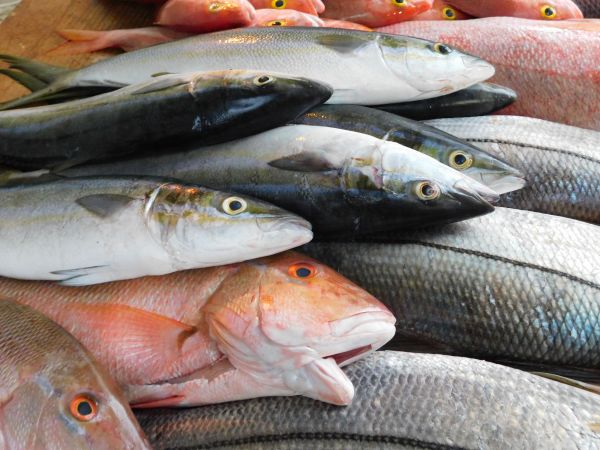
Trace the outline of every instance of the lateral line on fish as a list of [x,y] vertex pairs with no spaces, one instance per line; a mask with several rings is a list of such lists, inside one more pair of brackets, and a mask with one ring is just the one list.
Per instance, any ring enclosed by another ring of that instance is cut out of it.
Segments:
[[[337,441],[342,440],[347,441],[368,442],[409,446],[414,448],[432,450],[469,450],[464,447],[454,446],[408,438],[386,435],[372,435],[353,433],[325,432],[320,432],[316,433],[292,433],[277,435],[264,435],[214,442],[198,446],[194,445],[193,448],[197,450],[206,449],[211,449],[221,447],[237,446],[253,444],[269,443],[296,440],[305,440],[309,441],[314,440]],[[176,447],[180,449],[192,448],[190,447]]]
[[477,256],[521,267],[537,270],[547,273],[564,277],[571,281],[577,282],[595,289],[600,289],[600,284],[595,283],[558,270],[548,268],[529,263],[512,260],[508,258],[498,256],[478,251],[459,248],[450,246],[419,241],[407,240],[397,240],[396,242],[400,244],[407,244],[420,245],[425,247],[434,248],[442,250],[446,250],[469,255]]
[[535,145],[531,145],[526,143],[520,143],[502,140],[490,139],[485,139],[467,138],[465,139],[467,142],[480,143],[491,143],[511,145],[524,148],[529,148],[538,150],[554,152],[560,154],[577,157],[581,159],[600,164],[600,160],[594,158],[586,155],[583,155],[566,150],[557,149],[553,148]]

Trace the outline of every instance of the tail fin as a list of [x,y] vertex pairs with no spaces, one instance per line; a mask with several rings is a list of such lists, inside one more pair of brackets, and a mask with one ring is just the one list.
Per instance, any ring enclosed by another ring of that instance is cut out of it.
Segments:
[[0,54],[0,60],[1,60],[9,64],[11,69],[17,69],[46,83],[46,84],[50,84],[56,81],[63,76],[71,72],[69,69],[51,65],[28,59],[16,57],[11,55],[4,54]]
[[4,103],[0,103],[0,111],[12,109],[32,105],[37,103],[60,99],[65,99],[65,93],[52,87],[46,87],[30,94]]
[[111,46],[105,38],[108,32],[104,31],[76,30],[69,29],[65,30],[59,30],[58,34],[68,41],[48,52],[51,54],[60,55],[71,55],[92,52],[108,48]]
[[28,89],[33,92],[38,91],[46,87],[47,87],[47,83],[44,82],[26,73],[15,70],[9,69],[0,69],[0,74],[4,75],[12,79],[22,85]]

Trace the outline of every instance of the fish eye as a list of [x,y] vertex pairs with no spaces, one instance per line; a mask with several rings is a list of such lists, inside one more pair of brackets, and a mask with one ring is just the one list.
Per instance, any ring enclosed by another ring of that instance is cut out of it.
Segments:
[[449,163],[452,168],[459,170],[465,170],[469,168],[473,165],[473,159],[472,155],[462,151],[458,150],[457,151],[453,151],[450,155],[449,159]]
[[557,12],[555,8],[550,5],[545,4],[547,5],[543,5],[540,9],[540,11],[542,18],[547,19],[552,19],[556,18],[557,14]]
[[408,5],[408,0],[391,0],[394,5],[400,7],[404,7]]
[[223,4],[218,2],[213,2],[209,4],[208,7],[209,12],[216,12],[220,11],[223,7]]
[[294,264],[289,267],[288,272],[292,277],[300,279],[309,279],[315,276],[317,271],[315,266],[311,264],[305,262]]
[[247,208],[247,202],[243,199],[239,197],[229,197],[223,201],[222,206],[224,212],[229,215],[237,215],[243,213]]
[[286,8],[287,2],[286,0],[272,0],[271,4],[272,8],[278,9],[282,9]]
[[272,82],[275,78],[271,76],[265,75],[261,75],[254,78],[253,83],[258,86],[261,86]]
[[433,46],[433,50],[438,53],[444,55],[450,54],[453,50],[448,46],[444,44],[440,43],[435,43]]
[[286,22],[281,20],[275,20],[267,23],[267,26],[285,26]]
[[69,408],[70,412],[73,417],[79,421],[84,422],[88,422],[95,418],[97,414],[98,410],[98,406],[96,400],[87,395],[77,395],[71,402]]
[[443,17],[445,20],[455,20],[456,18],[456,12],[453,8],[449,7],[445,7],[442,11]]
[[440,197],[441,192],[439,187],[435,183],[424,181],[417,184],[415,188],[415,192],[417,196],[420,200],[427,201],[435,200]]

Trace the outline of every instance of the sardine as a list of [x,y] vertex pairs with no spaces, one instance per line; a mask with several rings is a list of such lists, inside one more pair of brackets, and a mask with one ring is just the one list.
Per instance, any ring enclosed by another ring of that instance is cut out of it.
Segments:
[[156,449],[203,449],[216,448],[324,450],[337,449],[470,449],[512,449],[531,450],[550,449],[573,450],[600,448],[599,416],[600,412],[600,396],[520,371],[481,361],[455,357],[394,352],[377,352],[367,358],[346,368],[347,375],[357,386],[355,399],[349,407],[341,408],[321,404],[305,398],[269,398],[179,411],[161,410],[137,412],[137,416]]
[[304,395],[337,404],[348,404],[354,394],[354,388],[339,367],[361,358],[389,341],[395,333],[394,318],[387,308],[369,294],[324,265],[303,255],[289,252],[271,257],[233,265],[177,273],[161,277],[151,277],[73,289],[46,282],[29,282],[0,278],[0,298],[7,298],[27,304],[46,314],[76,336],[95,355],[126,390],[129,400],[139,407],[162,406],[188,406],[270,395]]
[[383,141],[364,134],[332,128],[302,125],[290,125],[230,143],[109,163],[78,167],[60,172],[61,176],[80,176],[116,174],[171,176],[183,181],[253,196],[282,207],[310,221],[317,236],[322,239],[355,238],[372,233],[418,227],[433,223],[445,223],[464,219],[491,212],[494,208],[486,201],[495,202],[499,196],[493,190],[427,156],[396,143]]
[[121,391],[105,371],[79,342],[57,324],[27,306],[4,300],[0,304],[0,403],[0,446],[4,449],[31,449],[132,450],[151,449]]
[[488,116],[488,117],[444,119],[427,122],[431,125],[461,138],[508,162],[512,166],[523,172],[528,183],[525,189],[502,196],[498,205],[512,208],[528,210],[557,215],[600,224],[600,133],[593,131],[545,121],[517,116]]
[[[431,98],[456,91],[491,77],[495,69],[485,61],[463,53],[443,44],[418,39],[351,30],[334,29],[282,27],[239,29],[201,35],[116,56],[75,71],[57,71],[52,67],[46,72],[39,63],[19,66],[32,71],[31,75],[50,81],[49,86],[30,95],[2,105],[2,110],[49,99],[63,91],[74,88],[115,88],[146,81],[155,74],[237,69],[280,72],[308,78],[330,85],[335,91],[330,103],[382,104]],[[10,61],[5,54],[2,59]]]
[[102,95],[62,104],[4,112],[0,113],[0,163],[20,169],[35,169],[77,164],[85,161],[121,157],[126,154],[191,140],[201,145],[225,142],[284,125],[312,107],[327,100],[332,92],[327,86],[304,79],[263,72],[239,71],[224,71],[187,75],[168,75]]
[[231,263],[276,253],[308,242],[312,237],[309,223],[299,217],[261,201],[204,188],[196,185],[178,183],[156,178],[97,178],[68,179],[28,186],[4,188],[0,196],[0,247],[2,251],[0,275],[16,278],[59,281],[66,285],[84,285],[149,275],[158,275],[180,270]]
[[429,341],[441,348],[457,354],[501,361],[543,365],[550,367],[588,368],[600,373],[600,227],[570,219],[525,211],[498,208],[494,214],[438,229],[405,234],[397,237],[397,244],[318,244],[307,246],[308,253],[326,263],[382,300],[397,315],[397,328],[400,333]]
[[473,178],[500,194],[520,189],[524,186],[523,175],[496,156],[485,152],[467,142],[422,123],[372,108],[352,105],[325,105],[313,109],[296,119],[293,123],[300,124],[333,127],[367,134],[381,139],[398,143],[432,157],[440,162]]
[[482,116],[490,114],[511,104],[517,99],[517,94],[510,88],[490,83],[480,83],[457,92],[432,99],[403,103],[379,105],[375,108],[416,120],[428,120],[437,118]]

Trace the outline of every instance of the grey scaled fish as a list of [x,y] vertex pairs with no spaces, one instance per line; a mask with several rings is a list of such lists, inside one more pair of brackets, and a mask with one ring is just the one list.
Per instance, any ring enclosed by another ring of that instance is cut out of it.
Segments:
[[371,108],[353,105],[321,105],[304,114],[293,122],[297,124],[324,126],[337,128],[364,133],[381,139],[398,143],[430,156],[442,163],[465,174],[501,194],[523,188],[525,183],[521,173],[497,157],[483,151],[471,144],[442,131],[417,121],[403,118],[397,115]]
[[297,214],[311,222],[316,236],[322,239],[357,238],[367,234],[421,227],[427,224],[447,223],[491,212],[494,208],[487,202],[497,200],[497,194],[489,188],[425,155],[396,143],[381,140],[365,134],[325,127],[300,125],[289,125],[236,141],[218,145],[109,163],[77,167],[61,172],[62,176],[77,176],[119,174],[170,176],[185,181],[260,198]]
[[261,72],[227,71],[178,75],[164,75],[143,83],[86,99],[56,105],[0,112],[0,164],[22,169],[35,169],[77,164],[85,161],[121,157],[126,154],[192,139],[199,145],[215,144],[254,134],[277,126],[284,125],[312,107],[325,102],[333,91],[327,86],[305,79]]
[[122,392],[108,374],[73,336],[45,316],[26,306],[3,299],[0,303],[0,404],[0,446],[4,449],[144,450],[149,450],[150,446],[139,426]]
[[600,17],[600,2],[597,0],[573,0],[579,7],[583,13],[585,18],[596,18]]
[[137,417],[156,449],[211,449],[215,448],[345,450],[382,449],[493,450],[508,449],[531,450],[550,449],[573,450],[600,448],[600,396],[517,370],[482,361],[456,357],[385,351],[375,353],[347,367],[345,371],[357,388],[352,404],[342,408],[299,397],[265,398],[185,410],[150,410],[137,412]]
[[306,246],[307,253],[329,265],[380,299],[396,315],[398,333],[433,343],[437,349],[462,355],[535,366],[542,371],[582,370],[580,376],[590,379],[600,379],[600,240],[600,227],[570,219],[514,209],[498,208],[493,214],[445,227],[398,235],[396,244],[317,244]]
[[600,132],[593,131],[537,119],[515,116],[490,116],[487,117],[444,119],[428,122],[431,125],[461,138],[504,160],[524,173],[528,184],[524,189],[502,196],[499,206],[528,210],[568,217],[579,220],[600,224]]
[[416,120],[425,120],[450,117],[466,117],[487,115],[508,106],[516,101],[518,95],[510,88],[491,83],[479,83],[465,89],[446,95],[431,99],[393,104],[387,104],[375,106],[376,108]]
[[443,44],[404,36],[396,36],[374,32],[323,28],[268,27],[264,28],[242,28],[200,35],[115,56],[78,70],[69,71],[0,54],[0,59],[9,62],[48,85],[30,95],[1,106],[6,109],[51,99],[70,89],[82,90],[100,88],[116,88],[145,81],[156,74],[238,69],[286,73],[308,78],[327,84],[335,90],[330,103],[375,104],[425,99],[453,92],[489,78],[494,74],[493,66],[481,59],[467,54]]

